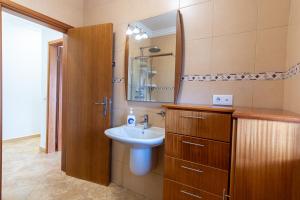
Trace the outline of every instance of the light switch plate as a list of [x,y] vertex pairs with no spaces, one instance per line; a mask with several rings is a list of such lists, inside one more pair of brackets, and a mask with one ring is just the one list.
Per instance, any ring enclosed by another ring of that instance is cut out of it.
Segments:
[[213,105],[231,106],[233,105],[233,95],[213,95]]

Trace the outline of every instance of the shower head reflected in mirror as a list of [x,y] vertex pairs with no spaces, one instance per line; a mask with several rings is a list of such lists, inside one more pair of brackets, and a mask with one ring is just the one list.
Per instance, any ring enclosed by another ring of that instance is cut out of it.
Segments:
[[149,46],[145,47],[141,47],[140,50],[143,52],[144,49],[149,49],[147,50],[151,53],[157,53],[161,51],[161,49],[157,46]]
[[157,53],[161,51],[161,49],[159,47],[155,46],[150,48],[149,47],[149,52],[152,53]]

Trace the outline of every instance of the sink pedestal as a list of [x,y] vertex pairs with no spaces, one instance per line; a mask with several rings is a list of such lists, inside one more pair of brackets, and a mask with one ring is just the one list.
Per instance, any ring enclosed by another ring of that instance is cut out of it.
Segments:
[[130,169],[133,174],[140,176],[145,175],[151,170],[152,166],[152,148],[141,148],[131,147],[130,152]]

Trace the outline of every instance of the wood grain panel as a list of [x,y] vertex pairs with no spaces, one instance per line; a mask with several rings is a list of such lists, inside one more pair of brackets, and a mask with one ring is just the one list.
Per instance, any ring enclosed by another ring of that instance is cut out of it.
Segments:
[[200,190],[180,184],[174,181],[168,180],[170,179],[165,179],[164,182],[164,197],[163,195],[164,200],[200,200],[198,199],[205,200],[222,200],[222,197]]
[[102,184],[108,185],[110,181],[110,167],[111,145],[111,140],[105,136],[104,130],[110,126],[110,110],[108,105],[108,115],[105,117],[103,113],[104,106],[96,104],[96,102],[102,102],[104,97],[111,99],[112,93],[112,59],[113,37],[113,31],[112,24],[99,25],[72,29],[68,30],[67,45],[67,63],[66,68],[63,73],[63,125],[62,129],[63,133],[67,135],[65,143],[66,147],[66,171],[67,175]]
[[58,47],[58,53],[59,57],[58,64],[58,81],[59,79],[58,86],[58,108],[57,123],[58,127],[57,128],[57,151],[61,151],[62,149],[62,112],[62,79],[63,59],[63,46],[59,46],[61,47]]
[[181,79],[183,67],[183,63],[184,57],[183,59],[184,53],[184,33],[182,16],[179,10],[177,12],[176,31],[176,51],[175,70],[175,74],[174,93],[174,103],[177,103],[179,95],[181,83]]
[[47,119],[46,142],[46,152],[49,153],[62,150],[62,133],[61,129],[62,123],[61,125],[62,111],[62,72],[63,44],[63,39],[58,40],[50,41],[48,45],[48,78],[47,113]]
[[165,155],[165,169],[164,174],[166,179],[167,178],[195,188],[200,189],[222,196],[224,188],[227,192],[228,184],[228,171],[218,169],[185,161],[174,158]]
[[47,125],[46,136],[47,134],[46,141],[46,152],[48,153],[52,153],[56,151],[57,131],[57,114],[58,110],[57,106],[58,104],[57,100],[58,86],[57,88],[58,82],[58,70],[58,64],[57,60],[58,56],[58,50],[56,46],[49,45],[48,52],[48,90],[47,94],[48,92],[47,98],[48,96],[47,105]]
[[124,68],[125,72],[125,78],[124,76],[125,82],[125,91],[126,101],[128,98],[128,87],[129,83],[128,82],[128,78],[129,74],[128,74],[129,58],[129,36],[126,36],[125,49],[124,65],[125,69]]
[[284,110],[276,109],[255,108],[245,108],[240,107],[236,108],[233,114],[233,117],[236,118],[254,119],[274,121],[285,122],[287,122],[300,123],[300,114]]
[[239,200],[300,200],[300,150],[299,146],[300,142],[300,124],[258,120],[238,119],[237,130],[236,159],[235,178],[234,199]]
[[174,110],[168,109],[166,117],[166,131],[170,132],[187,135],[199,137],[221,141],[230,142],[231,138],[231,114],[227,114],[210,112],[187,111],[179,110]]
[[66,172],[66,153],[67,135],[64,131],[64,117],[65,117],[63,113],[66,112],[67,112],[64,106],[66,101],[68,101],[67,98],[65,90],[67,89],[68,68],[67,61],[68,57],[67,54],[68,50],[67,52],[68,44],[67,46],[68,38],[67,34],[64,34],[63,39],[64,48],[63,46],[62,68],[62,75],[61,73],[62,78],[62,82],[61,99],[62,100],[61,107],[61,127],[60,127],[62,134],[62,143],[61,162],[61,167],[62,171]]
[[205,165],[221,169],[228,170],[230,166],[230,146],[228,143],[209,140],[186,136],[169,133],[167,133],[165,141],[166,145],[165,146],[165,153],[170,156]]

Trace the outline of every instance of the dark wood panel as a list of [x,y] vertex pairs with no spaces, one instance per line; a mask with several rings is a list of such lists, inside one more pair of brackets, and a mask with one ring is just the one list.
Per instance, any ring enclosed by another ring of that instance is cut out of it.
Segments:
[[62,135],[62,144],[61,163],[61,167],[62,171],[66,172],[66,153],[67,135],[64,131],[64,117],[65,117],[63,113],[68,111],[64,110],[66,109],[64,106],[65,102],[67,102],[67,98],[65,90],[67,89],[67,74],[66,72],[68,71],[67,60],[68,56],[67,55],[68,50],[67,52],[68,44],[67,46],[68,38],[67,34],[64,34],[63,39],[63,43],[64,47],[63,48],[62,67],[62,71],[61,77],[62,75],[62,79],[61,102],[62,100],[61,107],[61,127],[60,127]]
[[231,114],[227,114],[211,112],[186,111],[182,110],[174,110],[168,109],[166,117],[166,130],[169,132],[199,137],[221,141],[230,142],[231,138]]
[[175,70],[175,74],[174,93],[174,103],[177,103],[179,95],[181,83],[181,79],[183,67],[184,53],[184,33],[182,16],[179,10],[177,12],[176,31],[176,51]]
[[63,46],[59,46],[61,47],[58,47],[58,52],[59,56],[58,63],[58,81],[59,79],[58,86],[58,108],[57,123],[58,127],[57,128],[57,151],[62,151],[62,114],[62,79],[63,59]]
[[226,192],[228,189],[228,171],[218,169],[197,164],[174,158],[165,155],[165,169],[164,174],[166,179],[167,178],[195,188],[204,190],[209,192],[215,194],[222,196],[225,188]]
[[238,119],[237,130],[235,178],[234,199],[239,200],[300,200],[300,150],[299,146],[300,142],[300,124],[292,123],[277,122],[257,120]]
[[222,200],[222,197],[200,190],[190,187],[186,186],[170,180],[169,179],[165,179],[164,182],[164,200],[200,200],[198,199],[205,200]]
[[128,97],[128,78],[129,74],[128,74],[129,58],[129,36],[126,36],[125,49],[124,60],[125,76],[124,78],[125,82],[124,86],[125,84],[125,94],[126,92],[125,96],[127,101]]
[[67,46],[67,64],[63,76],[63,125],[62,129],[63,133],[67,135],[66,146],[66,173],[71,176],[106,185],[110,183],[110,171],[111,141],[104,135],[104,130],[110,126],[110,108],[107,109],[108,115],[105,117],[103,113],[104,106],[96,104],[96,102],[102,102],[105,96],[111,100],[112,92],[112,61],[113,31],[112,24],[105,24],[93,26],[71,29],[68,31]]
[[59,121],[57,120],[58,114],[58,108],[59,104],[58,100],[59,88],[59,78],[58,47],[54,44],[50,44],[49,42],[48,51],[48,75],[47,108],[47,120],[46,141],[46,152],[48,153],[52,153],[56,151],[57,150],[56,145],[58,141],[57,134],[58,134],[57,129],[58,131]]
[[185,136],[171,133],[166,133],[165,144],[165,153],[170,156],[205,165],[221,169],[228,170],[230,166],[230,146],[228,143],[209,140],[192,137]]

